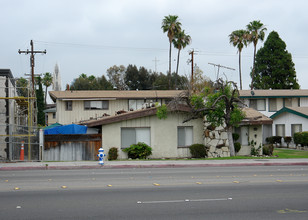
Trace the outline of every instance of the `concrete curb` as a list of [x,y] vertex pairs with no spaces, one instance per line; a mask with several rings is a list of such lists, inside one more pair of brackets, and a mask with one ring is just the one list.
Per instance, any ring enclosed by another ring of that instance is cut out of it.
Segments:
[[62,170],[85,169],[114,169],[137,168],[172,168],[195,167],[228,167],[251,166],[308,166],[308,162],[253,162],[249,163],[213,163],[187,164],[182,163],[178,164],[177,163],[169,164],[134,164],[104,165],[105,166],[97,165],[81,165],[51,166],[53,165],[45,166],[14,166],[0,167],[0,171],[12,171],[35,170]]

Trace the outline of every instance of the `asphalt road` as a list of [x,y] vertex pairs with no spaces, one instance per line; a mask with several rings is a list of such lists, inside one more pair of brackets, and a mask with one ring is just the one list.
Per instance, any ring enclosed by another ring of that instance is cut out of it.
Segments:
[[5,171],[0,172],[0,219],[308,219],[308,166],[276,167],[263,167],[214,167],[208,168],[118,169],[87,170]]

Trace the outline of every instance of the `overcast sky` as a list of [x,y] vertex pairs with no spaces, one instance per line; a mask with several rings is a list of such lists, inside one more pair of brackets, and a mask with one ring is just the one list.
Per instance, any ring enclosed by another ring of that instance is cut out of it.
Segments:
[[[167,36],[161,29],[162,18],[168,15],[178,15],[183,29],[192,37],[192,43],[181,52],[179,75],[190,75],[191,66],[186,63],[190,57],[187,53],[192,49],[198,51],[195,56],[195,63],[199,66],[206,76],[216,80],[215,68],[207,63],[218,64],[236,69],[235,71],[220,68],[220,73],[225,73],[228,79],[239,83],[238,68],[238,56],[236,48],[229,44],[228,35],[233,31],[239,29],[245,29],[247,24],[254,20],[259,20],[267,27],[266,38],[271,31],[275,30],[286,44],[288,50],[292,55],[299,83],[302,89],[308,89],[308,45],[307,41],[308,31],[308,2],[304,0],[261,0],[257,1],[235,0],[109,0],[0,0],[1,8],[0,19],[1,29],[0,52],[0,68],[9,68],[15,77],[25,77],[24,74],[30,72],[29,55],[18,54],[18,49],[25,50],[30,48],[30,39],[34,41],[34,50],[48,50],[46,55],[37,54],[35,58],[36,64],[35,73],[54,72],[55,63],[58,63],[62,81],[62,88],[69,84],[82,73],[89,75],[99,76],[106,75],[106,70],[113,65],[127,65],[131,64],[160,72],[166,73],[168,69],[168,54],[169,42]],[[249,73],[252,66],[253,44],[243,49],[242,63],[243,89],[249,89],[250,78]],[[177,50],[173,49],[172,71],[175,71]],[[258,42],[258,48],[262,47],[264,42]]]

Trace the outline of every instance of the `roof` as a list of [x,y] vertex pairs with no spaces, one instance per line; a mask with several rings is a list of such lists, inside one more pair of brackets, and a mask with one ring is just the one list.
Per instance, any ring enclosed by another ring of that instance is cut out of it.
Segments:
[[173,98],[177,96],[184,91],[182,90],[86,90],[88,91],[80,90],[76,91],[71,90],[67,91],[49,91],[50,97],[54,100],[52,101],[56,101],[56,99],[67,100],[90,100],[88,99],[97,100],[102,100],[123,99],[128,99],[161,98]]
[[[108,116],[104,117],[101,119],[95,119],[87,121],[81,123],[79,124],[86,125],[89,127],[94,127],[103,125],[110,124],[122,121],[150,116],[151,116],[156,114],[157,108],[149,108],[147,109],[132,111],[113,116]],[[242,121],[240,124],[242,125],[251,124],[249,125],[268,124],[272,124],[272,120],[261,113],[251,108],[244,108],[243,111],[245,112],[246,116]],[[169,111],[171,111],[190,112],[190,108],[188,106],[184,105],[179,105],[174,108]]]
[[244,108],[242,109],[245,114],[245,118],[241,121],[240,125],[253,125],[268,124],[272,124],[273,122],[274,121],[270,118],[261,113],[254,109],[250,108]]
[[308,118],[308,107],[285,107],[281,109],[271,116],[272,119],[282,114],[283,113],[287,112],[288,113],[294,114],[305,118]]
[[296,97],[308,97],[308,89],[298,89],[300,90],[292,89],[277,89],[275,90],[239,90],[240,96],[240,98],[277,98]]
[[[140,110],[132,111],[127,112],[112,116],[106,116],[101,119],[95,119],[87,121],[81,123],[79,124],[85,125],[88,127],[94,127],[103,125],[110,124],[117,122],[133,119],[145,117],[155,115],[157,110],[157,108],[155,107],[153,108],[149,108]],[[189,110],[188,106],[182,105],[178,105],[176,109],[175,108],[170,111],[173,111],[190,112],[190,108]]]
[[52,108],[46,109],[42,112],[47,113],[55,113],[56,111],[56,107]]

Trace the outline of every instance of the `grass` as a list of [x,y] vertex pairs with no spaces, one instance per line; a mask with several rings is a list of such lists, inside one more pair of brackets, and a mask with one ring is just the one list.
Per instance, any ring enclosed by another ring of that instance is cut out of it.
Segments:
[[286,159],[299,158],[308,158],[308,151],[297,150],[289,149],[275,148],[273,154],[278,156],[278,158]]

